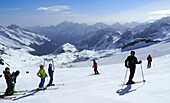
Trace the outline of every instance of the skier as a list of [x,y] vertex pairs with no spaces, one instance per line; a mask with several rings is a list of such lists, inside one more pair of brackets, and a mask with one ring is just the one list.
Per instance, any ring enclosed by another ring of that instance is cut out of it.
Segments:
[[125,66],[128,68],[130,68],[130,73],[128,82],[125,84],[133,84],[136,83],[132,80],[134,76],[136,67],[136,64],[138,64],[142,63],[141,59],[138,63],[137,57],[136,59],[135,55],[135,51],[131,51],[130,53],[131,55],[126,58],[125,62]]
[[152,57],[150,55],[147,57],[148,65],[147,63],[147,68],[151,68]]
[[50,80],[47,86],[53,86],[54,85],[53,82],[53,78],[54,70],[52,68],[52,64],[50,62],[48,69],[48,75],[49,73]]
[[99,74],[98,70],[96,69],[98,68],[97,63],[94,59],[93,61],[93,65],[92,68],[94,68],[94,74]]
[[20,74],[20,71],[18,69],[17,71],[12,73],[12,84],[13,90],[12,88],[13,92],[13,93],[17,93],[17,91],[15,89],[16,79],[19,74]]
[[47,76],[47,75],[44,69],[44,65],[40,65],[40,67],[39,65],[40,69],[37,74],[37,77],[38,75],[41,79],[40,83],[39,84],[39,88],[37,89],[46,89],[44,87],[45,79]]
[[3,71],[5,79],[6,79],[7,87],[7,88],[4,95],[9,96],[9,95],[13,95],[13,91],[12,88],[13,90],[12,83],[12,74],[10,73],[10,69],[11,68],[7,67],[6,66],[5,71]]

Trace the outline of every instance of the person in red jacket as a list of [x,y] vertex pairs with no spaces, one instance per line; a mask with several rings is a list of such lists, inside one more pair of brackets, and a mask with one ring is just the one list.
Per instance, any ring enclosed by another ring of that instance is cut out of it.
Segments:
[[151,68],[152,57],[150,55],[147,57],[148,65],[147,63],[147,68]]
[[98,69],[97,71],[98,66],[96,61],[94,59],[93,62],[93,66],[92,66],[94,69],[94,74],[99,74]]

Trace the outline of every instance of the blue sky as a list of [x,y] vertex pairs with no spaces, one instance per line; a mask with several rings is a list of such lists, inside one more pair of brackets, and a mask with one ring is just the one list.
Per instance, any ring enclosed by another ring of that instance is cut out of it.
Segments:
[[113,23],[118,22],[122,23],[135,21],[139,22],[143,22],[155,19],[158,19],[162,17],[169,16],[170,14],[170,0],[0,0],[0,25],[6,26],[12,24],[16,24],[22,26],[27,26],[48,25],[54,25],[60,23],[64,21],[71,21],[75,22],[93,24],[97,22],[103,22],[108,24],[112,24]]

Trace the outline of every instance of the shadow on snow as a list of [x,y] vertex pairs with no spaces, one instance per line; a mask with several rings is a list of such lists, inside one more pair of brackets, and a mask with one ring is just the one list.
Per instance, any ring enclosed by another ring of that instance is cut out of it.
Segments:
[[131,90],[132,86],[131,85],[127,85],[124,89],[120,89],[116,91],[117,95],[118,93],[120,97],[121,96],[135,91],[144,85],[143,83],[142,85],[141,85],[135,89]]

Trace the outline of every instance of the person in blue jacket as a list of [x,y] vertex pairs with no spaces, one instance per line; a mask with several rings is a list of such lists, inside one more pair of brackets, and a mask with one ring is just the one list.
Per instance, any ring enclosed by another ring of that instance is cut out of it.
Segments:
[[49,73],[50,80],[47,86],[53,86],[54,85],[53,82],[53,78],[54,70],[52,68],[52,64],[50,62],[48,69],[48,75]]
[[16,80],[18,76],[20,73],[20,71],[18,69],[17,71],[12,73],[12,81],[13,93],[17,93],[17,91],[15,89]]

